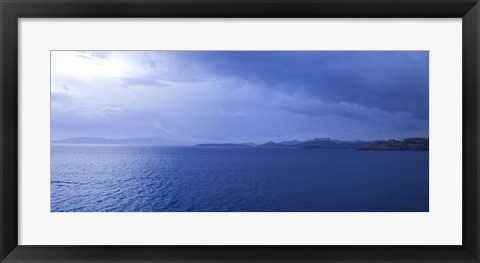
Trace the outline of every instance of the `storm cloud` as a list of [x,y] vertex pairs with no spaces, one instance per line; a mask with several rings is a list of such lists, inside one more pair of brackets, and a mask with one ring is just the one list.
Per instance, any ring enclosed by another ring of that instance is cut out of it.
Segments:
[[112,138],[123,138],[145,136],[156,136],[175,141],[190,143],[221,142],[249,142],[260,143],[266,140],[305,139],[316,137],[329,137],[339,139],[385,139],[417,136],[428,137],[429,75],[429,51],[108,51],[52,51],[52,140],[80,136],[90,136]]

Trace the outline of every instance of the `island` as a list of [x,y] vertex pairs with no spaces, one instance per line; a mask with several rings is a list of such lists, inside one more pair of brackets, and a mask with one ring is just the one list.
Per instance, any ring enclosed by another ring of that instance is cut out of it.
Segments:
[[198,144],[194,146],[209,147],[251,147],[253,146],[249,144],[245,144],[227,143],[221,143],[217,144],[213,143],[208,143],[210,144]]

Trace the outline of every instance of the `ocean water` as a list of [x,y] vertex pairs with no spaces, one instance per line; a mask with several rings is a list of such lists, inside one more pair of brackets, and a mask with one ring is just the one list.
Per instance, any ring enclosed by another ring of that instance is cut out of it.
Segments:
[[51,212],[198,212],[381,212],[424,212],[429,210],[429,183],[428,152],[390,151],[365,151],[330,149],[264,148],[236,147],[170,147],[148,146],[82,145],[51,145]]

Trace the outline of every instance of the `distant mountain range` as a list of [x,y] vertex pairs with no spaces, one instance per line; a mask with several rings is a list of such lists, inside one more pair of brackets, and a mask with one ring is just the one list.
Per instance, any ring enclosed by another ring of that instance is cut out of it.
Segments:
[[[272,141],[263,144],[243,143],[212,143],[200,144],[194,145],[200,147],[234,147],[287,148],[310,148],[333,149],[345,149],[368,150],[395,150],[400,151],[405,150],[410,151],[428,151],[429,147],[429,138],[408,138],[401,140],[393,140],[383,141],[379,140],[371,141],[356,140],[352,141],[345,141],[328,138],[315,138],[310,140],[300,141],[297,140],[285,141],[277,143]],[[77,137],[68,139],[52,141],[52,143],[59,144],[107,144],[140,145],[189,145],[187,144],[168,140],[158,137],[140,137],[124,139],[107,139],[99,137]]]
[[58,140],[52,141],[52,143],[65,144],[127,144],[148,145],[186,145],[183,143],[168,140],[158,137],[141,137],[122,139],[109,139],[98,137],[73,137],[75,138],[70,138],[62,140]]
[[315,138],[310,140],[302,141],[296,141],[298,140],[291,141],[287,141],[276,143],[271,141],[264,144],[259,145],[259,147],[285,147],[308,148],[318,148],[341,149],[350,149],[355,148],[372,142],[367,141],[362,141],[358,140],[352,141],[345,141],[332,139],[327,137],[328,138]]
[[249,144],[245,143],[241,144],[228,143],[220,144],[200,144],[195,146],[220,147],[224,146],[235,147],[247,147],[245,146],[268,148],[266,147],[277,148],[310,148],[333,149],[345,149],[391,151],[429,151],[429,138],[408,138],[401,140],[393,140],[383,141],[379,140],[371,141],[364,141],[360,140],[348,141],[337,140],[328,138],[316,138],[311,140],[301,141],[295,140],[276,143],[277,142],[270,141],[266,143],[258,145]]
[[253,144],[245,143],[245,144],[227,143],[223,143],[219,144],[198,144],[194,146],[212,147],[255,147],[255,145]]
[[271,147],[294,148],[317,148],[340,149],[351,149],[359,147],[373,142],[374,141],[359,141],[361,140],[353,141],[344,141],[327,138],[316,138],[311,140],[301,141],[295,140],[289,141],[285,141],[277,143],[270,141],[266,143],[258,145],[246,143],[238,144],[231,143],[217,144],[199,144],[195,146],[214,146],[218,147],[225,146],[234,146],[243,147],[247,146],[254,147]]

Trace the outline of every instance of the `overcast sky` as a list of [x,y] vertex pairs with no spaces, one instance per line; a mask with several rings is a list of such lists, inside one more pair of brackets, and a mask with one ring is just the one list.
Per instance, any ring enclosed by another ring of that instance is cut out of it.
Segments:
[[350,140],[359,139],[368,140],[413,137],[428,137],[428,106],[429,102],[428,69],[429,56],[427,51],[376,52],[372,51],[342,52],[254,51],[250,52],[234,51],[126,51],[100,52],[52,51],[51,56],[51,113],[52,140],[88,136],[120,139],[134,137],[160,137],[173,141],[191,143],[249,142],[258,143],[296,139],[300,140],[321,137]]

